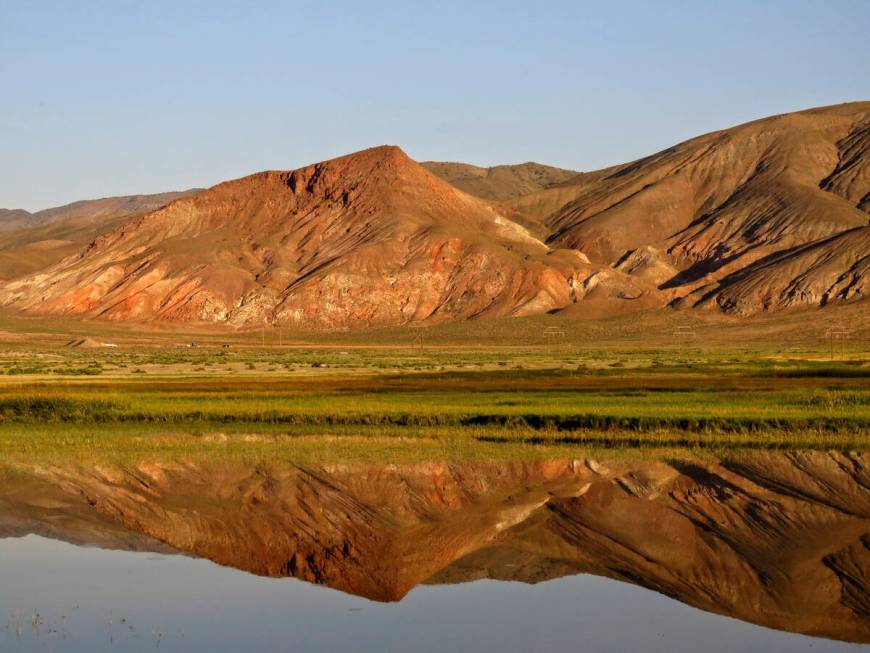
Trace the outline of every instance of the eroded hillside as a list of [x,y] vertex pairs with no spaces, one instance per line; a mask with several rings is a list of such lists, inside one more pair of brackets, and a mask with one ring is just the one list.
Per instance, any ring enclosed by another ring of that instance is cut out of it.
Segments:
[[[383,146],[295,170],[265,172],[224,183],[141,216],[110,223],[91,217],[84,228],[69,216],[43,215],[44,229],[57,224],[78,236],[65,240],[44,230],[41,241],[15,239],[15,228],[0,233],[0,268],[7,267],[0,304],[26,314],[59,314],[116,320],[227,323],[238,327],[281,323],[311,330],[336,330],[495,316],[519,316],[567,310],[566,315],[591,317],[654,308],[698,309],[744,316],[784,309],[818,308],[866,301],[870,219],[870,102],[827,107],[767,118],[689,140],[638,161],[584,174],[530,163],[486,169],[461,164],[415,163],[396,147]],[[7,225],[29,218],[9,211]],[[118,202],[107,201],[106,211],[119,210]]]

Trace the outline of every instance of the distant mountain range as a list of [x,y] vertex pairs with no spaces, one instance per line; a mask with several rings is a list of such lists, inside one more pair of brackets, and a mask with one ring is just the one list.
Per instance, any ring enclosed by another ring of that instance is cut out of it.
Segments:
[[272,323],[327,330],[550,312],[594,316],[657,307],[713,311],[739,315],[867,301],[870,262],[870,102],[859,102],[771,117],[695,138],[640,160],[599,171],[581,173],[532,163],[483,169],[462,163],[414,162],[398,148],[386,145],[296,170],[263,172],[202,190],[81,202],[31,215],[23,211],[0,211],[0,304],[27,314],[73,314],[94,318],[144,321],[223,322],[239,326]]

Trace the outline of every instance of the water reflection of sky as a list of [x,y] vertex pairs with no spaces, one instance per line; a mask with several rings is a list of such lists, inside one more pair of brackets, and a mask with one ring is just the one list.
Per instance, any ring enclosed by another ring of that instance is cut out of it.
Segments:
[[775,631],[701,611],[636,586],[582,574],[534,585],[486,581],[448,586],[419,586],[398,604],[377,603],[292,579],[266,579],[192,558],[76,547],[34,536],[0,540],[0,650],[86,652],[110,650],[123,651],[291,651],[558,651],[733,652],[858,651],[870,648]]

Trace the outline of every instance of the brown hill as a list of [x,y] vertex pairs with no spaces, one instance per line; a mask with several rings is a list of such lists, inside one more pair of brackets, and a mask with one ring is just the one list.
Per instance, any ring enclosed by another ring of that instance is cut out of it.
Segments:
[[[594,264],[609,265],[645,282],[643,306],[674,302],[680,306],[714,307],[740,315],[791,307],[818,306],[864,300],[866,271],[870,263],[870,248],[861,228],[870,222],[870,102],[859,102],[771,117],[693,139],[646,158],[603,170],[553,180],[546,189],[500,197],[513,220],[532,226],[550,246],[581,250]],[[443,175],[454,183],[463,183],[460,166]],[[571,309],[572,314],[586,314],[592,303]],[[615,306],[608,304],[603,312],[613,312]],[[660,292],[649,292],[650,284]]]
[[33,213],[21,210],[0,209],[0,279],[11,279],[44,269],[87,246],[95,237],[120,225],[124,220],[154,210],[178,198],[196,193],[198,188],[185,191],[86,200]]
[[163,206],[176,199],[199,192],[202,189],[190,189],[185,191],[178,191],[153,194],[122,196],[77,201],[72,203],[31,213],[22,209],[0,209],[0,229],[23,226],[35,227],[66,220],[96,219],[149,212]]
[[864,453],[745,453],[720,461],[628,461],[624,458],[526,462],[439,463],[300,467],[284,464],[133,464],[122,466],[42,465],[0,472],[0,534],[35,532],[80,542],[90,531],[100,545],[140,548],[151,542],[259,575],[295,577],[380,601],[398,601],[420,583],[457,583],[484,577],[534,582],[571,574],[592,573],[640,585],[705,610],[779,629],[870,643],[870,479]]
[[21,209],[0,209],[0,229],[5,229],[16,228],[27,225],[32,217],[32,214],[25,210]]
[[[832,236],[867,225],[870,206],[870,102],[860,102],[772,117],[696,138],[635,162],[580,176],[567,185],[511,201],[513,207],[538,219],[552,229],[549,245],[581,249],[594,263],[615,264],[632,251],[649,246],[663,250],[681,272],[662,284],[682,295],[733,274],[763,259],[770,272],[768,257],[816,243],[822,250]],[[718,301],[723,309],[739,303],[743,314],[785,306],[851,301],[863,298],[860,279],[850,283],[851,292],[819,290],[829,276],[849,276],[855,257],[845,256],[824,265],[824,280],[819,266],[800,284],[814,289],[767,302],[759,301],[760,294]],[[858,259],[868,254],[859,235],[838,241],[840,248],[855,245]],[[733,284],[734,278],[727,282],[734,293],[746,286]],[[867,265],[859,264],[854,271],[860,276]]]
[[463,163],[429,161],[421,163],[426,169],[465,192],[484,199],[502,202],[560,185],[569,182],[579,174],[574,171],[548,166],[533,162],[513,165],[502,165],[486,168]]
[[70,313],[113,319],[149,319],[226,321],[233,324],[290,323],[321,329],[401,323],[414,320],[539,313],[570,304],[576,270],[589,268],[576,253],[554,251],[481,200],[468,196],[422,168],[396,147],[384,146],[289,172],[266,172],[222,184],[192,197],[180,199],[95,240],[86,250],[36,275],[8,283],[0,294],[0,300],[27,312]]
[[46,209],[31,214],[31,221],[34,226],[43,225],[64,220],[95,219],[125,215],[139,214],[155,210],[179,198],[197,193],[202,189],[190,189],[183,191],[166,192],[155,194],[145,194],[102,198],[98,199],[77,201],[63,206]]

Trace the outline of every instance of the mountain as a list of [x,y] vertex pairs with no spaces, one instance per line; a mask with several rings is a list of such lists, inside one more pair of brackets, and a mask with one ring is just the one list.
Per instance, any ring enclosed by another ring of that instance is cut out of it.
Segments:
[[531,162],[513,165],[502,165],[485,168],[463,163],[441,162],[428,161],[421,163],[426,169],[465,192],[484,199],[502,202],[567,183],[581,173]]
[[183,198],[99,237],[81,253],[34,275],[7,283],[0,294],[2,302],[28,312],[76,314],[111,319],[218,321],[241,325],[270,322],[326,329],[494,315],[518,315],[544,312],[571,303],[571,276],[586,263],[579,253],[554,251],[481,200],[465,194],[412,161],[398,147],[384,146],[288,172],[264,172],[216,186],[191,197]]
[[185,191],[146,195],[123,196],[81,201],[33,213],[21,210],[0,209],[0,280],[15,278],[41,270],[84,248],[98,236],[120,225],[124,220],[156,209],[178,198],[197,193],[198,188]]
[[[416,164],[397,147],[383,146],[295,170],[262,172],[178,199],[133,219],[88,218],[75,238],[50,230],[57,223],[67,232],[77,221],[51,214],[10,218],[42,221],[42,231],[0,231],[0,304],[27,314],[74,314],[89,318],[144,321],[217,322],[235,325],[286,324],[313,330],[349,329],[417,322],[562,312],[567,316],[593,317],[663,307],[747,316],[768,311],[822,307],[866,301],[870,215],[870,102],[857,102],[771,117],[695,138],[634,162],[583,174],[534,164],[486,168],[450,163]],[[95,215],[109,216],[144,205],[118,197]],[[69,216],[79,209],[72,205],[60,213]]]
[[19,536],[30,532],[113,548],[169,548],[258,575],[297,578],[379,601],[398,601],[420,583],[457,583],[483,578],[532,582],[582,573],[595,574],[646,587],[693,606],[773,628],[865,643],[870,641],[870,469],[863,453],[745,452],[720,460],[629,461],[625,458],[462,463],[295,465],[276,463],[148,463],[134,464],[0,466],[0,536]]
[[0,229],[4,228],[9,218],[14,218],[18,221],[27,221],[29,226],[42,226],[59,221],[85,219],[96,220],[102,218],[143,213],[157,209],[178,198],[197,193],[200,189],[191,189],[187,190],[154,194],[121,196],[78,201],[58,207],[46,209],[33,213],[22,210],[0,209]]
[[[744,315],[780,307],[824,304],[861,299],[867,260],[866,238],[854,230],[870,225],[870,102],[859,102],[771,117],[695,138],[638,161],[577,177],[573,183],[512,200],[512,207],[544,223],[550,230],[548,245],[582,250],[594,263],[613,264],[646,246],[659,249],[680,272],[661,285],[681,296],[693,295],[700,306],[712,306]],[[821,259],[827,260],[796,280],[796,262]],[[761,291],[766,281],[777,286]],[[851,255],[841,253],[852,246]]]
[[28,225],[31,218],[32,214],[25,210],[21,209],[0,209],[0,229],[4,229],[15,228]]

